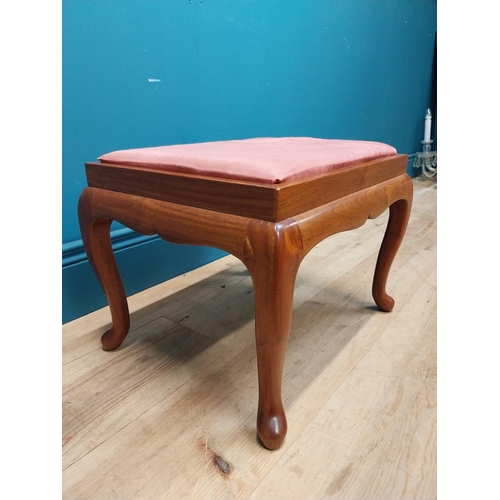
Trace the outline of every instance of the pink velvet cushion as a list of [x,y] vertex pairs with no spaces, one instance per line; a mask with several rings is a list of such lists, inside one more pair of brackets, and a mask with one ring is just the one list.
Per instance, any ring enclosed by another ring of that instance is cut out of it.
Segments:
[[154,147],[116,151],[103,155],[98,159],[103,163],[143,167],[160,170],[234,179],[270,184],[277,184],[287,180],[318,175],[358,163],[396,154],[396,149],[383,143],[363,141],[322,139],[302,137],[286,137],[284,138],[261,138]]

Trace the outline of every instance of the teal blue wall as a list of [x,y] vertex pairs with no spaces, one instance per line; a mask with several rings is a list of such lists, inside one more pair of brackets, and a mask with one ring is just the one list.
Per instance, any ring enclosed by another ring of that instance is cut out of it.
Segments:
[[[425,109],[431,105],[437,0],[63,0],[63,323],[107,304],[82,250],[77,217],[77,200],[85,184],[84,163],[112,150],[170,144],[266,136],[305,136],[383,141],[410,155],[421,149]],[[113,225],[113,240],[128,295],[221,257],[223,253],[214,249],[170,245],[156,238],[140,237],[118,225]],[[414,175],[410,161],[407,172]]]

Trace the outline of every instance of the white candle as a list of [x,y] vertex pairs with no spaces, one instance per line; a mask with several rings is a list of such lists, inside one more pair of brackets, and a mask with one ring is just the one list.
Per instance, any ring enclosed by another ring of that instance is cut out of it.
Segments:
[[424,138],[424,142],[428,142],[430,141],[431,127],[432,117],[431,110],[429,109],[428,108],[425,117],[425,123]]

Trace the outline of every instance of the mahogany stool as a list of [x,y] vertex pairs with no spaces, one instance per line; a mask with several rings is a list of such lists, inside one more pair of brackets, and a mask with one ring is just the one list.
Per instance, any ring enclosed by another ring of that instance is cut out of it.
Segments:
[[388,273],[405,233],[410,213],[413,193],[412,181],[406,173],[407,155],[399,155],[390,145],[374,142],[291,137],[253,139],[155,147],[112,152],[99,158],[99,162],[86,163],[87,186],[79,199],[79,220],[85,250],[107,298],[112,316],[112,328],[103,334],[101,341],[105,351],[118,348],[128,333],[130,321],[126,295],[114,257],[110,239],[110,223],[115,220],[139,233],[149,235],[158,234],[162,239],[174,243],[216,247],[234,255],[244,263],[252,278],[255,295],[255,322],[259,391],[257,431],[263,445],[269,449],[278,449],[285,439],[287,424],[281,396],[282,372],[290,328],[295,280],[300,263],[309,251],[322,240],[336,233],[356,228],[390,208],[389,220],[376,263],[372,289],[374,301],[382,311],[391,311],[395,301],[385,292]]

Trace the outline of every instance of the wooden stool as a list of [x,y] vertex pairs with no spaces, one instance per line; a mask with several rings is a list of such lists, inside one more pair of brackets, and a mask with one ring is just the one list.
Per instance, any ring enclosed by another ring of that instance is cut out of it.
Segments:
[[244,263],[252,277],[255,295],[255,321],[259,390],[257,430],[263,445],[269,449],[277,449],[282,445],[287,431],[287,424],[281,396],[282,372],[290,329],[295,278],[301,261],[312,248],[324,239],[336,233],[356,228],[390,208],[389,220],[376,265],[371,293],[381,311],[391,311],[395,301],[385,292],[388,273],[405,233],[411,208],[413,189],[412,181],[406,173],[407,155],[398,155],[392,147],[381,143],[307,138],[265,138],[126,150],[110,153],[85,166],[88,183],[79,200],[79,222],[86,252],[108,300],[112,318],[112,328],[104,333],[101,340],[104,350],[113,350],[120,346],[128,333],[130,321],[126,295],[111,247],[110,225],[113,219],[139,233],[149,235],[158,234],[162,239],[174,243],[216,247],[234,255]]

